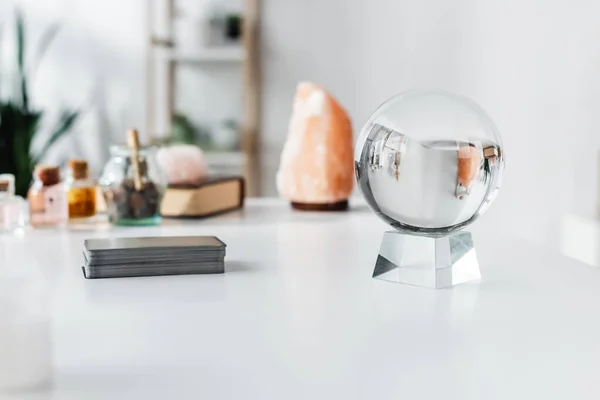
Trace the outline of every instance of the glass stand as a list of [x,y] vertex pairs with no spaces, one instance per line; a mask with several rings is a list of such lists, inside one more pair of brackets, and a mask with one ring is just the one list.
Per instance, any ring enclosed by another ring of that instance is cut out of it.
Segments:
[[373,278],[419,286],[438,289],[478,279],[481,277],[471,233],[463,231],[441,237],[431,237],[412,235],[388,230],[384,235],[375,267]]

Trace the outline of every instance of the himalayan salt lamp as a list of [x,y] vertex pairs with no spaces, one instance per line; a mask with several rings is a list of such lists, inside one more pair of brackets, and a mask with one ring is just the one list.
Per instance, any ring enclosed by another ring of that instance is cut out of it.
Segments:
[[208,166],[203,152],[199,147],[192,145],[174,145],[172,146],[160,148],[157,154],[157,161],[165,174],[169,185],[195,185],[202,181],[208,174]]
[[282,152],[279,171],[277,172],[276,183],[279,194],[289,200],[294,208],[305,210],[344,210],[348,208],[348,200],[353,188],[354,177],[352,128],[349,116],[333,97],[318,85],[308,82],[298,83],[287,139]]
[[458,151],[458,183],[456,189],[456,197],[463,199],[465,194],[469,194],[479,171],[480,160],[479,151],[473,146],[468,145],[464,146],[461,146]]

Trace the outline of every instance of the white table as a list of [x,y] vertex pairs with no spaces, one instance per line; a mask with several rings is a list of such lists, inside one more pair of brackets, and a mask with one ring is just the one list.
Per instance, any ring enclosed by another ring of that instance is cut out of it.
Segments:
[[[273,200],[249,201],[245,211],[196,222],[168,222],[153,228],[108,228],[98,231],[30,231],[22,238],[2,238],[4,257],[30,268],[39,267],[51,291],[56,372],[54,392],[36,398],[68,400],[117,399],[140,400],[169,399],[598,399],[600,395],[600,270],[560,256],[557,251],[493,233],[493,227],[475,226],[474,237],[483,276],[482,281],[437,291],[371,279],[371,275],[385,225],[362,205],[349,213],[311,213],[291,211],[285,203]],[[86,238],[109,236],[216,235],[227,243],[226,274],[214,275],[85,280],[80,270],[82,241]]]

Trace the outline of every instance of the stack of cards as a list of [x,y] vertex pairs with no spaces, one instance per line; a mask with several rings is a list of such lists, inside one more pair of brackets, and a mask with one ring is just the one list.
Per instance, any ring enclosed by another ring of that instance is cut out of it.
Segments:
[[85,261],[83,270],[85,278],[102,278],[189,274],[224,273],[225,244],[217,238],[212,236],[188,236],[186,237],[158,237],[93,239],[85,240],[83,253]]

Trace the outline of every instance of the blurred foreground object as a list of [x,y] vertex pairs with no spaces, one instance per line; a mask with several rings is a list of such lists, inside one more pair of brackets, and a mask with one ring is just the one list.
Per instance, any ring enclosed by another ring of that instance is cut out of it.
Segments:
[[293,207],[300,209],[323,210],[343,210],[348,208],[348,198],[353,190],[352,137],[352,128],[350,119],[346,112],[330,94],[315,84],[303,81],[297,88],[287,140],[282,151],[280,166],[276,179],[277,188],[280,195],[291,201]]
[[21,391],[41,388],[51,384],[52,366],[50,318],[47,302],[43,288],[39,283],[34,280],[23,277],[10,277],[0,276],[0,391]]
[[383,220],[397,230],[385,233],[373,276],[382,279],[436,288],[454,285],[481,277],[470,232],[454,233],[470,224],[486,211],[498,192],[504,167],[503,150],[499,133],[491,119],[481,107],[467,98],[449,93],[430,91],[409,91],[390,98],[374,112],[365,125],[357,142],[355,153],[355,166],[358,185],[370,208]]
[[[43,116],[43,112],[33,108],[30,103],[29,83],[32,77],[58,30],[58,26],[50,26],[43,34],[37,49],[37,58],[33,60],[25,60],[25,54],[30,53],[26,45],[25,34],[25,23],[21,13],[17,11],[16,20],[16,58],[17,82],[0,82],[0,86],[18,87],[17,93],[12,93],[12,98],[6,99],[0,99],[0,173],[9,173],[15,175],[15,193],[21,196],[25,196],[36,164],[40,162],[52,146],[56,142],[72,128],[79,116],[80,112],[76,110],[61,110],[59,114],[59,120],[54,124],[53,128],[39,152],[33,153],[32,144],[36,138],[39,124]],[[9,73],[0,75],[10,76]]]
[[198,146],[190,145],[174,145],[160,148],[157,153],[157,160],[161,168],[165,174],[169,185],[197,185],[208,175],[208,166],[203,152]]

